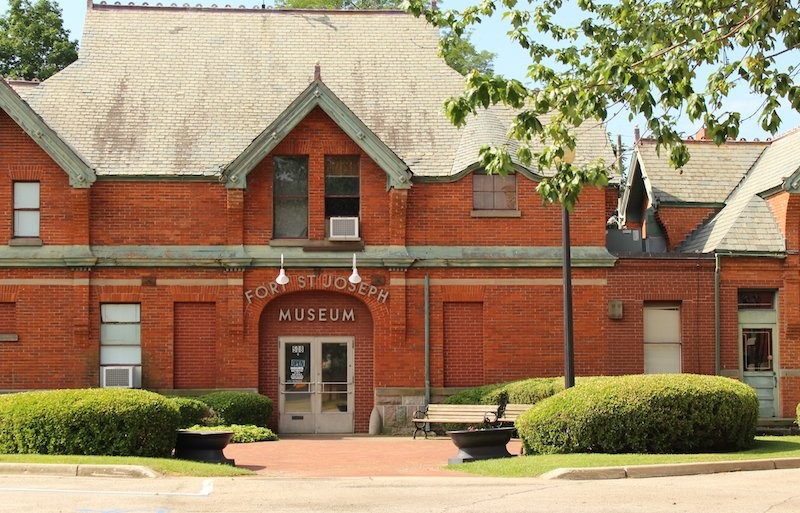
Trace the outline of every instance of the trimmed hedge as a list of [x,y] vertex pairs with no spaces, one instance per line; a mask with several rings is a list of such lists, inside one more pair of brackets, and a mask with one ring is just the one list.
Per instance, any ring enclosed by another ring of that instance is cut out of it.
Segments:
[[132,389],[74,389],[18,393],[0,396],[0,453],[25,453],[169,457],[174,447],[179,420],[178,409],[169,399],[148,391]]
[[717,452],[746,449],[753,445],[758,414],[758,400],[754,389],[743,383],[724,377],[681,374],[664,375],[640,375],[583,379],[577,386],[540,402],[517,419],[516,426],[527,454],[588,452],[609,453],[672,453]]
[[210,407],[205,403],[199,399],[188,397],[170,397],[170,400],[175,404],[178,409],[180,417],[179,428],[185,428],[196,425],[203,424],[207,424],[212,419],[212,412]]
[[522,404],[534,404],[563,390],[564,384],[564,378],[532,378],[523,380],[497,384],[491,384],[464,390],[447,398],[444,402],[448,404],[480,404],[495,405],[499,403],[502,392],[507,394],[509,403]]
[[229,391],[215,391],[196,398],[208,405],[213,411],[215,418],[213,424],[217,425],[221,424],[226,425],[234,424],[266,427],[273,410],[273,402],[267,397],[256,393]]

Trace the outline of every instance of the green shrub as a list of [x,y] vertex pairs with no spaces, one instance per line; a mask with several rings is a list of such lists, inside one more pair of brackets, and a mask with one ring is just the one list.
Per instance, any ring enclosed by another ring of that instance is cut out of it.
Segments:
[[754,390],[747,385],[724,377],[675,374],[671,375],[641,375],[584,379],[575,386],[540,402],[517,419],[516,426],[527,453],[562,453],[585,452],[610,453],[674,453],[713,452],[744,449],[753,446],[758,412],[758,401]]
[[0,453],[80,454],[85,455],[113,455],[169,457],[173,448],[179,420],[178,408],[170,401],[161,395],[142,390],[126,389],[75,389],[19,393],[0,396]]
[[234,424],[232,425],[208,426],[196,425],[189,428],[194,431],[233,431],[233,436],[230,443],[249,443],[263,441],[277,441],[278,437],[268,428],[251,425],[240,425]]
[[199,399],[188,397],[170,397],[170,400],[177,406],[180,416],[179,428],[184,428],[200,424],[207,424],[212,423],[212,415],[211,408],[205,403]]
[[467,389],[451,396],[444,401],[448,404],[487,404],[495,405],[499,403],[500,396],[504,391],[508,396],[508,402],[516,404],[534,404],[543,399],[563,390],[564,378],[532,378],[523,380],[497,384],[493,384]]
[[256,393],[229,391],[216,391],[197,397],[211,408],[216,417],[216,424],[236,424],[245,425],[249,424],[266,427],[272,414],[273,404],[271,400],[265,396]]

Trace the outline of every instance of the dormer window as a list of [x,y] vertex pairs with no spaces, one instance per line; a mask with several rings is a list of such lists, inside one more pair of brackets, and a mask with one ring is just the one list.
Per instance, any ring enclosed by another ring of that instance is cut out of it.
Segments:
[[356,156],[325,156],[325,218],[338,217],[358,217],[360,213],[360,158]]
[[360,156],[325,156],[325,215],[327,231],[327,237],[331,240],[359,240],[360,192]]
[[294,157],[275,156],[273,160],[273,239],[308,239],[308,156]]

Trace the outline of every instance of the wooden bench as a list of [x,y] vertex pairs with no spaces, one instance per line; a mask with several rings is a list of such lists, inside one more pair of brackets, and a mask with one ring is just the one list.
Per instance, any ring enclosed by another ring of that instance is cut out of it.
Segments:
[[505,406],[505,409],[503,413],[497,420],[498,423],[509,423],[513,424],[518,416],[529,409],[534,405],[532,404],[518,404],[510,403]]
[[416,427],[412,438],[415,439],[418,431],[424,431],[426,439],[431,430],[429,424],[434,423],[467,424],[483,424],[487,426],[493,425],[497,423],[497,407],[492,405],[435,404],[429,404],[425,410],[419,410],[415,412],[412,421]]

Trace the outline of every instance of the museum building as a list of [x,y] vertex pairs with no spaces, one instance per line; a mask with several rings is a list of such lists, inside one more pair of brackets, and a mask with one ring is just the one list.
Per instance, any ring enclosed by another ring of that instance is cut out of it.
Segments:
[[[212,389],[257,390],[276,401],[272,426],[282,433],[367,433],[372,416],[384,429],[407,428],[414,409],[467,386],[563,374],[561,210],[543,205],[535,187],[545,172],[515,164],[516,173],[504,176],[482,173],[477,154],[484,143],[515,145],[505,137],[514,113],[493,107],[456,128],[444,117],[443,101],[462,92],[464,80],[438,56],[438,30],[405,13],[389,11],[313,11],[94,4],[90,1],[78,61],[41,84],[0,80],[0,227],[9,237],[0,254],[0,391],[123,385],[185,395]],[[718,147],[700,137],[689,143],[693,161],[682,170],[670,170],[648,139],[638,140],[624,184],[605,127],[597,122],[577,129],[576,163],[603,159],[612,179],[606,189],[586,189],[570,219],[576,375],[580,376],[657,372],[721,374],[746,381],[758,389],[764,418],[791,417],[800,395],[797,185],[799,132],[765,142],[732,142]]]

